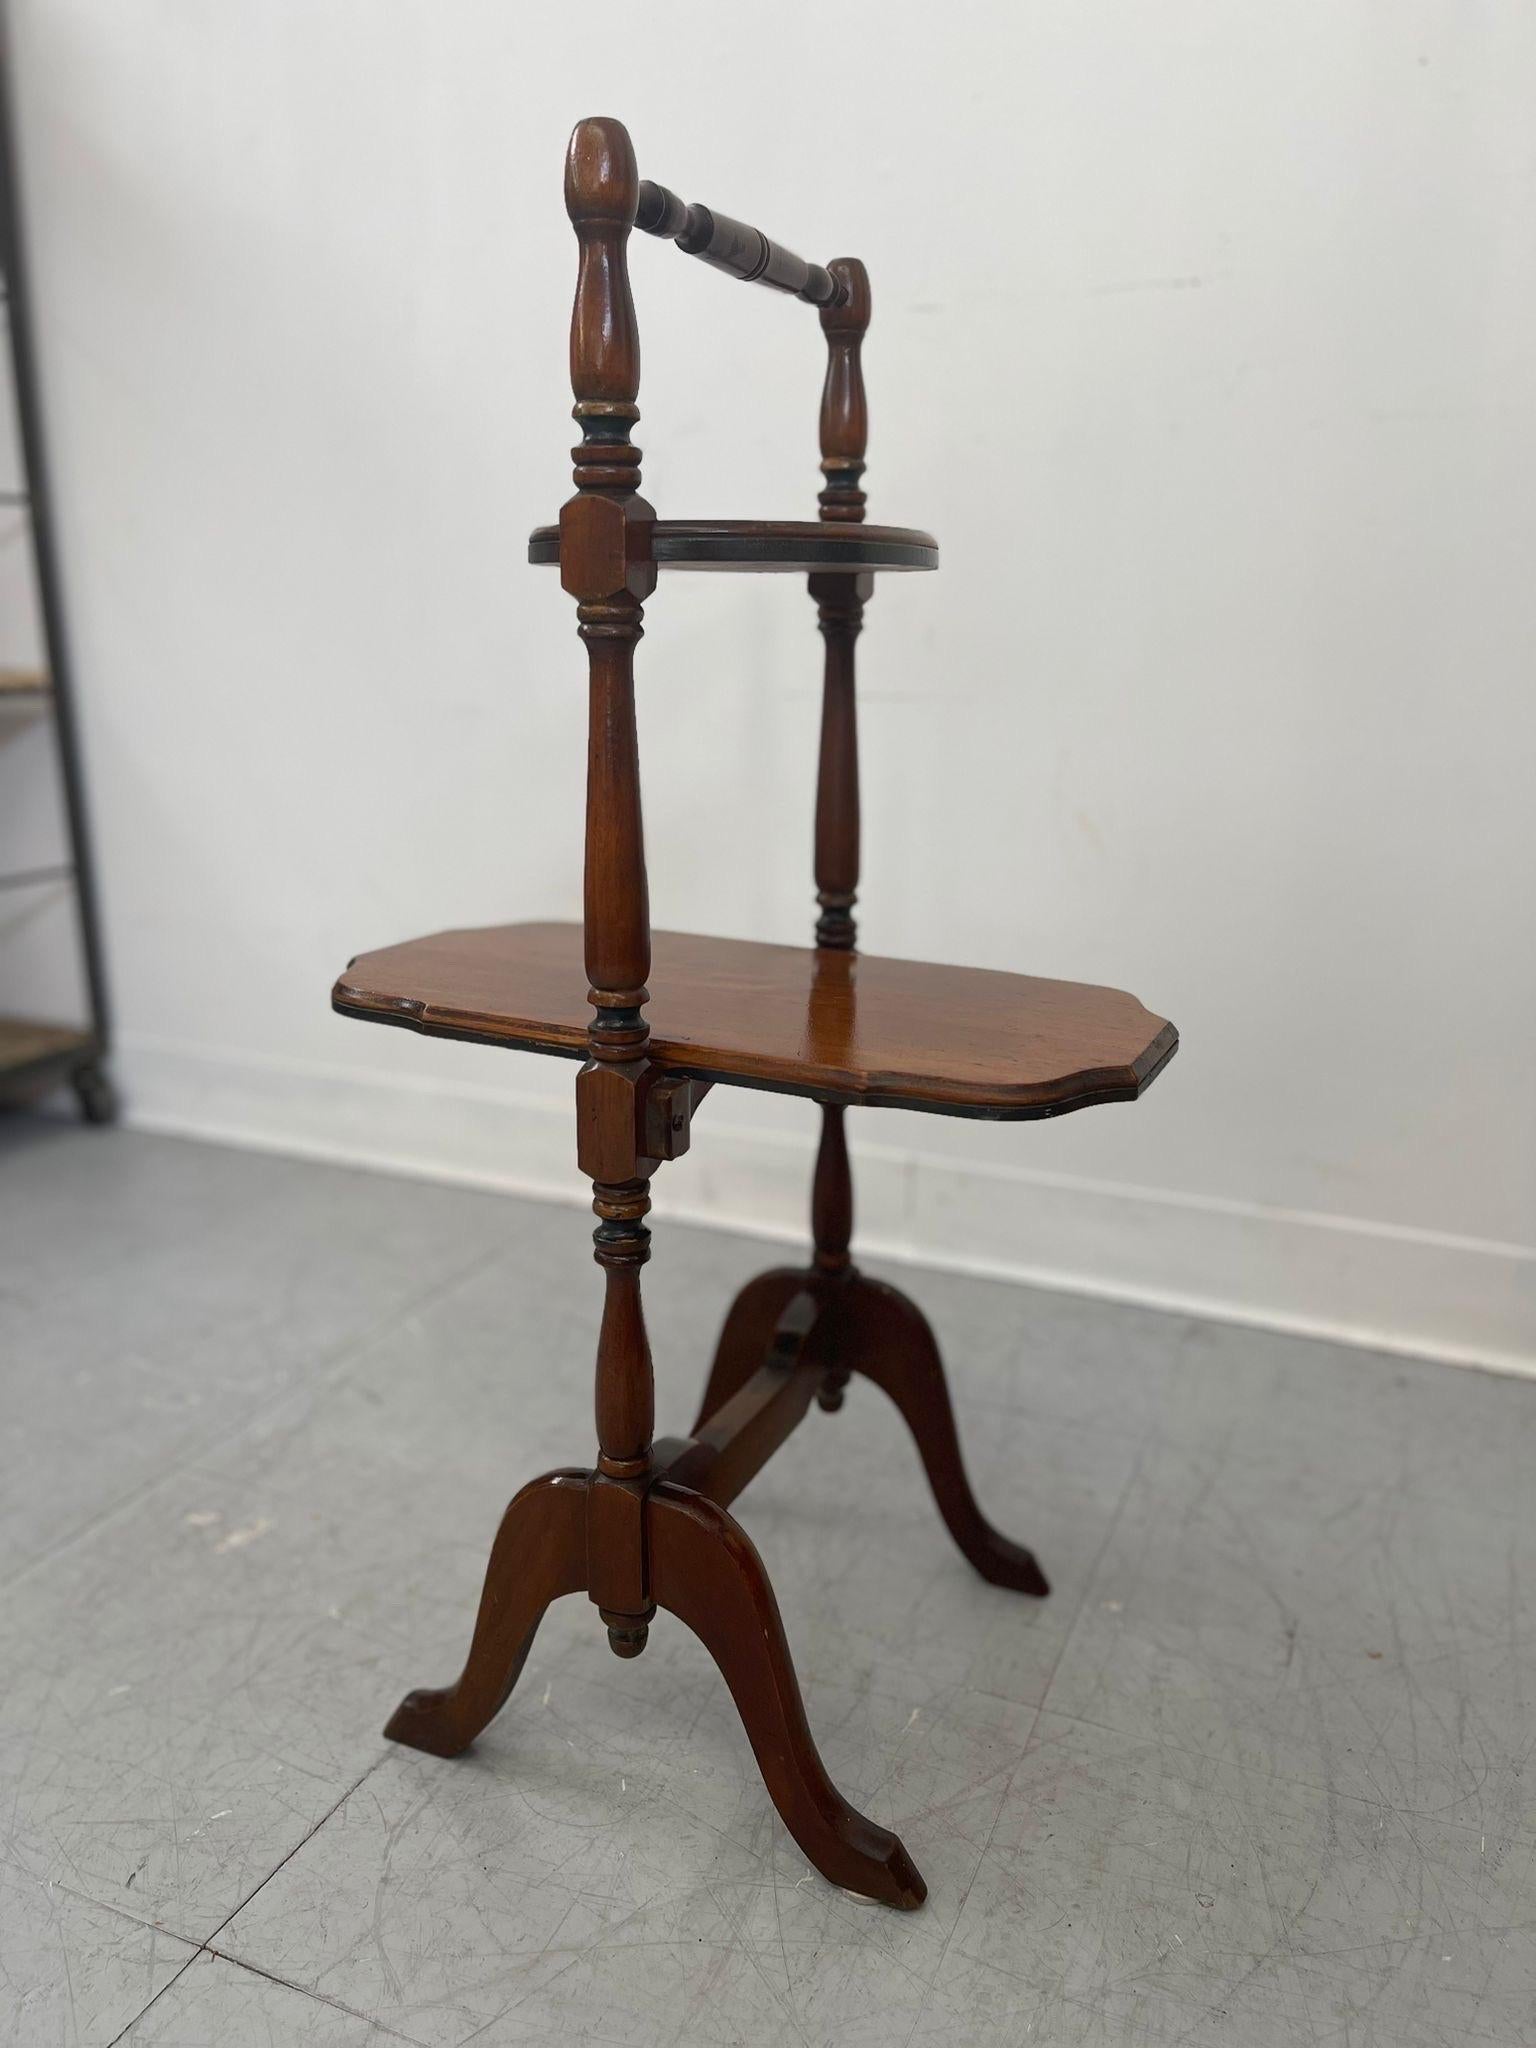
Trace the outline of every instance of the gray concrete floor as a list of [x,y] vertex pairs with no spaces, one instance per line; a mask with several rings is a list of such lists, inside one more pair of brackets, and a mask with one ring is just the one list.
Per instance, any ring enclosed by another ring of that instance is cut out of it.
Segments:
[[[0,1123],[0,2039],[25,2044],[700,2043],[702,2048],[1158,2043],[1419,2048],[1536,2042],[1536,1508],[1536,1385],[941,1274],[903,1272],[946,1344],[977,1491],[996,1521],[1040,1550],[1056,1589],[1041,1606],[978,1582],[947,1541],[896,1418],[869,1387],[807,1424],[739,1504],[773,1574],[824,1756],[850,1798],[903,1835],[931,1886],[925,1910],[901,1916],[839,1894],[809,1872],[770,1808],[723,1690],[697,1643],[663,1617],[639,1663],[619,1665],[583,1601],[552,1611],[512,1703],[469,1758],[446,1764],[382,1744],[377,1731],[402,1690],[457,1670],[500,1506],[525,1476],[587,1457],[598,1288],[580,1212],[194,1144],[16,1120]],[[715,1326],[734,1287],[775,1255],[747,1238],[665,1227],[647,1277],[663,1427],[685,1428]]]

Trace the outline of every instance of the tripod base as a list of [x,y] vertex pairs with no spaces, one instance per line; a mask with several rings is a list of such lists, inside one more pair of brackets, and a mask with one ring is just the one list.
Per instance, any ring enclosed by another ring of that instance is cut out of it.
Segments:
[[615,1482],[585,1470],[559,1470],[529,1483],[509,1505],[492,1551],[468,1660],[453,1686],[407,1694],[383,1732],[392,1740],[444,1758],[461,1754],[500,1710],[516,1683],[545,1610],[555,1598],[612,1584],[608,1547],[626,1526],[636,1531],[644,1564],[645,1615],[604,1616],[619,1654],[639,1654],[650,1613],[659,1607],[681,1618],[708,1648],[732,1694],[774,1805],[809,1862],[831,1881],[857,1894],[908,1910],[922,1904],[927,1887],[899,1839],[850,1807],[829,1778],[812,1738],[773,1589],[754,1545],[726,1507],[818,1398],[835,1407],[851,1374],[867,1377],[890,1394],[913,1432],[939,1511],[966,1558],[991,1583],[1042,1597],[1049,1587],[1033,1555],[997,1532],[980,1512],[965,1475],[941,1361],[927,1322],[905,1295],[850,1268],[837,1275],[778,1268],[748,1283],[726,1317],[699,1420],[691,1437],[658,1441],[649,1473],[617,1502]]

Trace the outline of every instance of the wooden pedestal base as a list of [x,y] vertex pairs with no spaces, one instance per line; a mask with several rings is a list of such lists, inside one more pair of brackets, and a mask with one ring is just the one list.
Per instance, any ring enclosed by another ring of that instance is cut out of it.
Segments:
[[[966,1479],[940,1356],[925,1317],[901,1292],[845,1266],[839,1272],[775,1269],[748,1283],[728,1313],[694,1434],[656,1442],[650,1476],[640,1493],[645,1581],[650,1602],[682,1619],[708,1647],[730,1689],[774,1804],[807,1858],[829,1880],[851,1891],[904,1909],[921,1905],[927,1887],[898,1838],[850,1808],[829,1778],[811,1736],[776,1600],[760,1556],[726,1507],[819,1397],[823,1408],[837,1408],[851,1374],[863,1375],[887,1391],[911,1428],[944,1521],[970,1563],[993,1584],[1043,1597],[1049,1587],[1032,1553],[999,1534],[983,1517]],[[492,1551],[468,1661],[452,1687],[408,1694],[384,1730],[390,1739],[447,1758],[464,1751],[507,1701],[544,1612],[554,1598],[590,1589],[588,1541],[595,1494],[611,1484],[584,1470],[561,1470],[532,1481],[509,1504]],[[643,1627],[613,1638],[620,1654],[636,1654],[645,1640]]]

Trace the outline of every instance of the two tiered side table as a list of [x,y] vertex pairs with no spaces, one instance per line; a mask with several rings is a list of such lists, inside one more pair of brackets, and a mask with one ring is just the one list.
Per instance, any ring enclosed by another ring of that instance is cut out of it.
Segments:
[[[728,1506],[812,1406],[836,1411],[854,1374],[881,1386],[909,1424],[940,1512],[965,1557],[990,1582],[1039,1598],[1049,1590],[1034,1556],[987,1523],[965,1476],[941,1360],[924,1316],[899,1290],[862,1275],[851,1257],[852,1202],[844,1113],[857,1104],[996,1120],[1036,1119],[1139,1096],[1176,1051],[1176,1031],[1125,993],[1103,987],[867,956],[854,946],[860,824],[853,650],[876,572],[934,569],[938,547],[927,533],[864,524],[867,418],[859,352],[871,312],[868,277],[854,258],[811,265],[747,226],[639,178],[628,132],[614,119],[586,119],[573,132],[564,190],[580,253],[569,357],[582,439],[560,524],[533,533],[529,559],[558,566],[588,655],[590,695],[583,921],[446,932],[359,956],[334,986],[333,1005],[346,1016],[582,1061],[576,1084],[576,1161],[592,1183],[605,1296],[596,1363],[597,1462],[535,1478],[509,1504],[492,1552],[467,1662],[454,1685],[407,1695],[385,1733],[440,1757],[462,1753],[509,1698],[545,1608],[560,1595],[586,1593],[621,1658],[640,1655],[658,1607],[680,1617],[707,1645],[731,1690],[773,1801],[807,1858],[832,1882],[900,1908],[920,1905],[926,1886],[899,1839],[851,1808],[827,1776],[808,1726],[774,1594],[756,1550]],[[663,571],[766,571],[807,575],[826,649],[814,854],[819,914],[813,947],[797,948],[650,930],[632,672],[644,605]],[[816,305],[830,352],[820,414],[823,486],[817,522],[662,521],[639,493],[638,337],[626,263],[635,226],[718,268]],[[716,1084],[812,1097],[823,1109],[812,1195],[810,1263],[754,1279],[730,1307],[692,1432],[655,1439],[652,1367],[640,1295],[652,1177],[689,1150],[694,1114]]]

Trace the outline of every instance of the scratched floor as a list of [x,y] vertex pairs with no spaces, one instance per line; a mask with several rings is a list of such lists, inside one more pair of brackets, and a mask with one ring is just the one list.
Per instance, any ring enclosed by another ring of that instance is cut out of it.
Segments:
[[[849,1796],[902,1833],[931,1886],[925,1911],[901,1916],[839,1894],[810,1873],[770,1809],[718,1679],[681,1625],[658,1623],[646,1657],[621,1666],[580,1600],[550,1615],[511,1705],[470,1758],[445,1764],[382,1744],[377,1730],[401,1691],[457,1669],[499,1507],[524,1475],[587,1455],[597,1289],[579,1212],[163,1139],[0,1122],[0,2041],[52,2044],[684,2043],[713,2048],[1158,2044],[1420,2048],[1536,2042],[1536,1385],[944,1275],[910,1273],[949,1351],[977,1489],[994,1518],[1039,1548],[1057,1590],[1039,1606],[970,1576],[924,1497],[902,1429],[872,1388],[806,1425],[740,1504],[774,1575],[823,1754]],[[664,1424],[684,1425],[717,1315],[766,1252],[745,1238],[665,1228],[647,1276]]]

